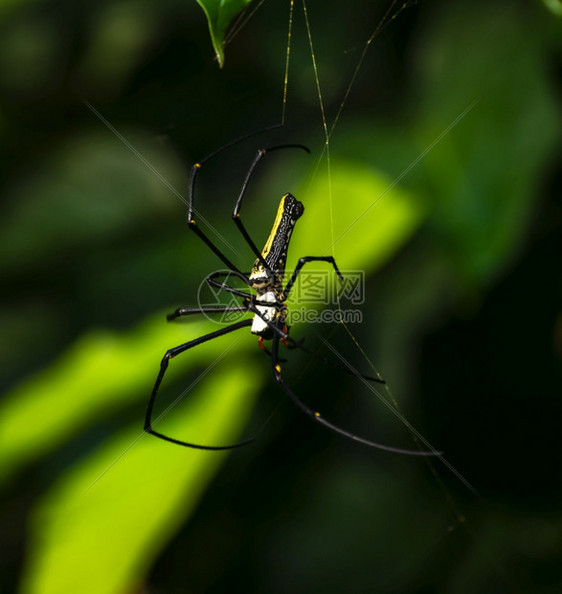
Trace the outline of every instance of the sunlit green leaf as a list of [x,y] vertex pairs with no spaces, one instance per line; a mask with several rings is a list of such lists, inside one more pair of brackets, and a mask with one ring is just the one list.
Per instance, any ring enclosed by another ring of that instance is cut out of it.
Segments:
[[[142,410],[147,399],[159,368],[159,361],[167,349],[217,329],[217,325],[211,322],[194,321],[188,324],[167,324],[163,315],[159,315],[125,334],[108,331],[92,332],[81,339],[50,367],[18,387],[3,399],[0,411],[0,476],[5,477],[20,465],[46,453],[78,432],[95,419],[115,412],[131,401],[140,401]],[[203,344],[170,366],[167,379],[171,380],[187,368],[214,361],[224,350],[224,342],[214,340]],[[236,346],[236,353],[243,351],[250,342],[241,340]]]
[[[140,424],[116,437],[84,463],[64,475],[37,510],[33,525],[32,549],[24,592],[82,591],[119,592],[135,586],[161,546],[189,514],[222,458],[219,454],[190,451],[144,437]],[[167,324],[160,315],[126,335],[109,332],[92,333],[81,340],[54,365],[9,395],[1,415],[0,467],[6,472],[50,450],[96,418],[139,398],[146,400],[164,349],[216,328],[209,322],[194,322],[187,325]],[[332,170],[331,189],[333,195],[335,252],[342,268],[374,270],[407,239],[423,219],[423,208],[409,195],[391,184],[391,180],[363,166],[342,162]],[[206,443],[227,443],[236,440],[260,382],[254,371],[250,377],[235,367],[210,380],[184,410],[175,410],[172,426],[197,435],[205,427]],[[327,178],[320,175],[306,193],[306,215],[301,221],[291,249],[295,257],[305,254],[322,255],[331,253],[329,190]],[[189,363],[191,367],[216,358],[225,347],[220,341],[212,341],[190,352]],[[237,356],[247,343],[242,340],[237,347]],[[171,367],[170,377],[180,372],[178,367]],[[28,437],[33,426],[33,440]]]
[[543,0],[544,5],[554,14],[557,16],[562,16],[562,1],[560,0]]
[[318,175],[306,192],[299,193],[305,205],[305,211],[296,228],[290,249],[290,264],[295,265],[298,258],[304,255],[326,256],[333,254],[342,270],[362,270],[369,272],[376,270],[403,245],[422,222],[425,212],[424,205],[410,193],[397,185],[383,173],[363,164],[339,160],[332,166],[331,179],[326,175]]
[[[32,521],[32,545],[22,591],[28,594],[57,594],[63,592],[79,592],[83,594],[114,594],[137,591],[161,547],[175,533],[192,511],[204,490],[224,458],[224,454],[178,447],[144,434],[138,426],[123,432],[68,472],[55,486],[35,510]],[[230,443],[236,440],[247,418],[261,375],[253,373],[249,375],[238,364],[213,375],[205,387],[196,390],[189,405],[175,410],[173,428],[196,432],[203,426],[209,443]]]
[[224,44],[226,32],[233,19],[252,1],[250,0],[197,0],[205,13],[208,23],[211,39],[219,66],[222,67],[224,63]]

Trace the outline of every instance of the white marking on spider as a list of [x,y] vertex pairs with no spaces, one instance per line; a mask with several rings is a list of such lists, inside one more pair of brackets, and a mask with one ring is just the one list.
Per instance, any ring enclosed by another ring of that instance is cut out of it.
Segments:
[[[256,309],[259,311],[263,318],[258,315],[254,315],[253,322],[251,328],[251,332],[258,335],[263,334],[269,327],[265,320],[270,322],[275,319],[277,308],[263,305],[256,305]],[[269,303],[279,303],[276,295],[273,291],[269,291],[258,297],[258,301]]]

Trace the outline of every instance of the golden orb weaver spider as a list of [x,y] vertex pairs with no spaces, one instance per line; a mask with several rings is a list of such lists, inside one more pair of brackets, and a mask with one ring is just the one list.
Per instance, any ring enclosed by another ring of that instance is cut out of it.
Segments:
[[[343,282],[343,276],[332,256],[302,256],[284,287],[284,281],[288,247],[296,222],[304,214],[304,205],[288,192],[281,199],[273,227],[261,253],[249,235],[241,219],[240,211],[249,181],[259,161],[267,154],[279,149],[296,148],[310,153],[309,148],[299,144],[287,144],[259,149],[247,173],[231,217],[256,258],[250,274],[242,273],[222,252],[200,228],[194,218],[194,194],[196,176],[206,162],[236,144],[254,135],[272,129],[268,128],[241,137],[214,151],[192,166],[189,188],[187,220],[189,229],[196,233],[227,267],[229,272],[213,272],[206,279],[207,285],[243,299],[239,306],[180,308],[167,316],[168,321],[195,314],[236,313],[252,313],[253,317],[239,321],[168,350],[164,356],[147,406],[144,429],[148,433],[166,441],[186,447],[205,450],[228,450],[250,443],[253,438],[233,444],[215,446],[195,444],[170,437],[154,430],[152,426],[152,413],[158,391],[171,359],[206,342],[246,327],[251,327],[251,332],[258,337],[258,345],[271,359],[273,377],[297,407],[312,420],[341,435],[368,446],[392,452],[420,456],[436,455],[436,452],[410,450],[389,446],[365,439],[330,422],[303,402],[288,385],[283,377],[279,352],[279,343],[289,348],[299,348],[316,358],[351,375],[358,375],[354,371],[324,359],[302,345],[302,341],[295,341],[289,334],[289,328],[286,323],[287,307],[285,303],[302,269],[307,263],[319,261],[331,264],[339,279]],[[235,275],[256,294],[239,290],[217,280],[227,275]],[[384,380],[359,374],[365,380],[385,384]],[[264,340],[272,340],[271,351],[264,344]]]

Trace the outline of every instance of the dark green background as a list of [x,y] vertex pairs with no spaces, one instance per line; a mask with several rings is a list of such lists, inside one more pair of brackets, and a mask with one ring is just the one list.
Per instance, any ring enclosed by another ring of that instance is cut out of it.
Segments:
[[[350,162],[382,171],[393,180],[473,101],[472,111],[399,182],[423,206],[424,220],[395,254],[368,278],[363,324],[352,331],[386,379],[406,416],[479,492],[475,497],[439,463],[368,450],[316,427],[289,405],[282,405],[256,444],[230,454],[188,521],[179,520],[171,540],[153,543],[154,566],[143,565],[127,592],[560,592],[562,588],[562,456],[559,440],[562,413],[562,205],[560,193],[560,19],[541,2],[452,2],[425,0],[404,10],[377,38],[366,57],[333,136],[331,150],[334,165]],[[80,337],[100,327],[126,332],[155,312],[194,303],[199,282],[218,262],[186,229],[184,205],[121,144],[80,101],[86,98],[185,196],[190,164],[236,136],[280,120],[288,3],[267,1],[228,47],[223,71],[216,66],[202,10],[189,0],[106,2],[13,2],[0,10],[0,121],[2,204],[0,227],[2,381],[8,394],[31,375],[54,364]],[[124,427],[141,423],[150,382],[134,401],[88,422],[71,437],[18,466],[4,483],[0,533],[0,593],[17,591],[30,548],[41,547],[40,535],[28,523],[37,505],[58,480]],[[257,146],[296,141],[310,145],[315,160],[322,150],[323,134],[302,12],[297,1],[286,126],[264,140],[248,141],[210,166],[202,187],[201,209],[235,242],[229,214],[247,164]],[[347,3],[311,1],[308,8],[328,118],[336,113],[365,42],[385,12],[382,4],[356,0]],[[292,154],[260,169],[258,180],[273,195],[249,197],[248,219],[266,237],[279,195],[300,183],[311,161]],[[344,404],[341,423],[360,421],[363,410],[376,411],[365,424],[380,441],[413,447],[398,422],[379,405],[373,410],[353,401]],[[300,385],[301,395],[338,395],[347,381],[335,370],[318,368]],[[239,361],[250,377],[256,367],[267,373],[268,360],[245,350]],[[279,394],[267,378],[259,402]],[[136,361],[125,356],[119,364],[133,369]],[[34,441],[32,422],[21,429]]]

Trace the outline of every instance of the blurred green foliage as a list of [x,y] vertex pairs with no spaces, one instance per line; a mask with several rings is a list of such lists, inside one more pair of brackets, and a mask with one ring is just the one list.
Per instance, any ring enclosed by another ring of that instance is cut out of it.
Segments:
[[[67,474],[37,513],[36,531],[42,535],[42,545],[35,553],[29,569],[30,582],[23,590],[31,592],[51,592],[80,590],[96,592],[118,592],[128,589],[140,579],[150,557],[156,555],[155,541],[165,542],[165,538],[194,505],[220,458],[213,453],[189,452],[195,467],[189,466],[185,451],[177,446],[170,457],[169,447],[150,438],[152,446],[138,447],[142,425],[137,423],[136,433],[129,428],[90,460],[84,459],[75,471]],[[177,345],[185,341],[185,325],[163,324],[164,315],[159,316],[124,336],[98,331],[89,333],[44,372],[28,381],[6,396],[0,419],[0,464],[4,477],[19,466],[47,453],[100,416],[121,410],[129,400],[140,398],[146,401],[146,387],[151,385],[161,350],[157,345]],[[391,181],[355,165],[340,165],[332,171],[331,191],[335,194],[345,192],[349,209],[335,213],[338,223],[333,227],[336,239],[353,225],[362,238],[359,242],[351,233],[337,241],[339,257],[349,268],[368,271],[379,266],[410,236],[422,220],[420,208],[411,197],[389,187]],[[235,368],[220,381],[213,382],[197,400],[206,400],[205,406],[189,407],[184,415],[176,415],[171,434],[180,426],[190,436],[202,433],[199,439],[187,438],[195,443],[226,444],[234,441],[232,435],[246,417],[247,401],[259,387],[260,369],[243,374],[242,345],[236,344]],[[329,253],[331,240],[324,230],[330,227],[326,201],[329,191],[325,176],[317,176],[307,192],[307,215],[299,229],[301,240],[290,247],[294,259],[305,252],[307,245],[314,245],[323,253]],[[189,366],[208,365],[211,371],[224,349],[224,343],[217,339],[189,352]],[[383,194],[389,197],[378,210],[377,233],[370,233],[353,213],[365,213]],[[191,337],[200,336],[215,329],[211,323],[189,322]],[[101,557],[98,543],[108,541],[116,528],[123,540],[112,540],[115,550],[105,546]],[[119,551],[126,549],[128,560],[121,554],[119,572],[112,565]],[[106,479],[106,472],[119,464],[114,474],[115,484]],[[165,381],[174,381],[175,364]],[[165,456],[168,472],[162,471],[161,456]],[[99,515],[109,520],[107,527],[99,524]],[[187,493],[195,499],[191,505],[184,499]],[[128,469],[120,463],[122,455],[126,457]],[[134,532],[135,547],[127,541]],[[27,430],[31,425],[34,429],[32,441]],[[153,470],[155,476],[146,475],[147,466]],[[170,487],[176,490],[176,497],[170,497]],[[107,583],[100,579],[93,580],[94,576],[105,576]],[[141,490],[135,485],[138,481],[147,488]],[[152,512],[156,500],[159,514]],[[116,515],[123,526],[115,526]],[[69,561],[75,571],[66,570]],[[153,519],[152,524],[146,522],[147,515]],[[126,502],[132,498],[135,506]]]
[[[479,2],[461,5],[433,1],[407,8],[375,38],[331,139],[329,171],[322,153],[324,140],[304,24],[296,4],[286,127],[231,149],[203,168],[198,179],[196,209],[238,252],[230,255],[244,269],[253,261],[228,218],[255,148],[299,141],[312,147],[312,157],[281,150],[264,160],[251,183],[243,215],[258,244],[266,239],[281,194],[291,190],[306,206],[291,243],[289,267],[302,255],[335,255],[341,270],[364,270],[369,277],[363,322],[351,331],[387,379],[406,416],[485,496],[473,501],[436,463],[429,473],[422,462],[366,450],[315,427],[289,408],[278,410],[254,444],[230,455],[179,448],[142,434],[144,409],[164,351],[217,328],[210,320],[168,325],[163,313],[196,302],[201,280],[220,263],[186,228],[184,203],[190,164],[234,137],[279,121],[285,61],[288,3],[265,3],[231,41],[226,68],[219,70],[211,54],[203,14],[193,1],[91,3],[85,6],[59,0],[51,4],[11,2],[0,21],[0,126],[2,130],[3,215],[0,224],[0,258],[3,281],[1,376],[6,389],[0,405],[0,473],[4,495],[0,590],[30,592],[230,591],[415,592],[558,592],[561,584],[562,458],[553,441],[561,417],[562,357],[562,208],[555,169],[560,146],[560,88],[554,79],[560,53],[560,22],[540,3]],[[252,408],[265,409],[275,391],[267,357],[256,352],[255,338],[243,332],[205,344],[174,360],[163,386],[161,411],[188,388],[187,397],[161,420],[168,433],[209,444],[232,443],[254,427]],[[366,40],[385,10],[359,1],[348,15],[337,2],[309,3],[313,40],[329,119],[337,112]],[[325,369],[295,377],[295,388],[302,397],[340,400],[341,423],[372,429],[380,442],[397,443],[397,421],[360,397],[336,371]],[[228,24],[244,2],[203,4],[220,64]],[[83,104],[90,102],[126,140],[128,147]],[[334,328],[322,330],[347,354]]]
[[[1,464],[3,478],[16,467],[48,452],[102,414],[110,414],[121,409],[129,401],[143,395],[143,388],[153,382],[154,364],[162,354],[158,344],[180,344],[185,341],[185,327],[162,324],[164,317],[161,313],[157,318],[147,321],[126,336],[106,331],[93,331],[84,336],[55,363],[43,372],[17,388],[15,392],[7,397],[0,420],[2,453]],[[220,341],[207,343],[195,350],[189,360],[192,366],[212,363],[225,350]],[[190,324],[190,332],[194,338],[216,329],[211,323],[196,323]],[[29,439],[27,427],[33,427],[33,440]],[[205,427],[210,423],[203,418],[200,424]],[[171,366],[170,377],[177,370]],[[72,394],[81,396],[78,398],[68,398]],[[231,427],[225,427],[225,432],[231,432]]]
[[[35,511],[32,520],[32,530],[42,537],[31,550],[23,590],[29,592],[55,593],[77,591],[97,593],[122,592],[138,586],[160,548],[194,508],[224,456],[221,452],[210,457],[206,452],[167,447],[164,442],[150,438],[136,425],[121,433],[66,474]],[[214,443],[232,442],[249,412],[249,405],[259,383],[257,373],[250,377],[232,362],[224,373],[215,374],[203,393],[194,394],[197,404],[174,412],[173,428],[191,429],[195,435],[201,426],[206,428],[205,438]]]

